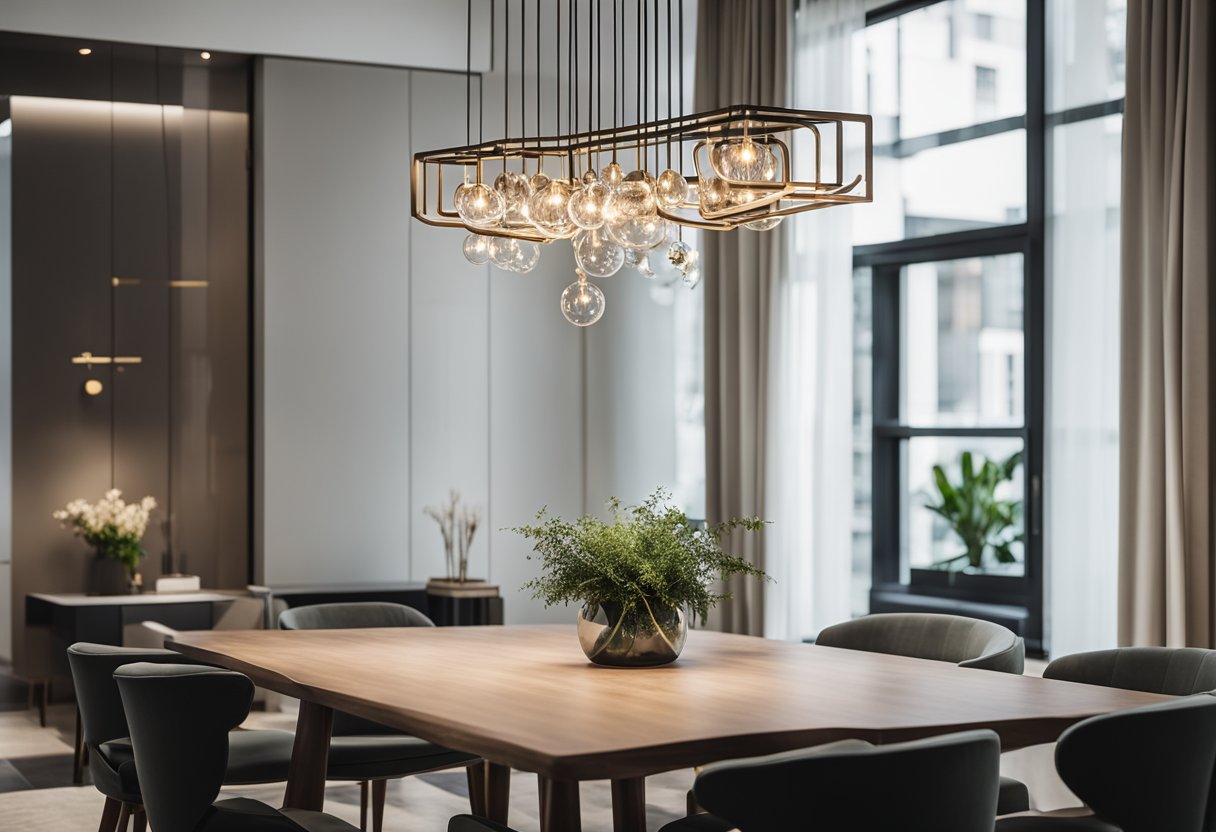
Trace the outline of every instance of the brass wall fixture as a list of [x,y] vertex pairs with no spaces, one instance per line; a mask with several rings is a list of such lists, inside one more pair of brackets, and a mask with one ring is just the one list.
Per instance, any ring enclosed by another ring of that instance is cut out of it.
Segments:
[[163,285],[169,288],[205,288],[209,287],[209,281],[204,279],[153,279],[125,278],[114,276],[110,279],[113,287],[148,285]]
[[96,356],[90,352],[86,351],[71,357],[71,363],[75,365],[85,365],[89,366],[100,365],[136,365],[142,363],[142,356]]
[[89,378],[84,383],[83,390],[86,395],[93,397],[100,395],[104,389],[104,385],[99,379]]

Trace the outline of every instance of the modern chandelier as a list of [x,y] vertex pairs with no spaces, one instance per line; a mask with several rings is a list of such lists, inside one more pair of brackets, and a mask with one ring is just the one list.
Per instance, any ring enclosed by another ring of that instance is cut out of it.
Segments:
[[[472,141],[472,0],[468,0],[466,46],[466,146],[415,153],[412,166],[412,215],[426,224],[466,230],[463,252],[469,262],[524,274],[536,268],[542,247],[558,240],[572,240],[577,279],[561,293],[560,308],[572,325],[589,326],[602,318],[605,294],[590,280],[610,277],[627,266],[649,279],[696,288],[701,276],[698,251],[683,239],[685,230],[752,233],[772,230],[791,214],[872,200],[872,119],[867,115],[741,104],[708,112],[684,114],[683,2],[659,0],[501,0],[505,64],[503,88],[503,134],[510,134],[513,120],[521,127],[517,138]],[[549,93],[542,82],[542,47],[549,36],[553,74]],[[535,95],[529,102],[526,78],[530,69],[535,77]],[[495,31],[498,0],[491,0],[491,31]],[[479,135],[484,114],[478,82]],[[630,99],[637,119],[625,121]],[[757,59],[762,45],[751,44]]]

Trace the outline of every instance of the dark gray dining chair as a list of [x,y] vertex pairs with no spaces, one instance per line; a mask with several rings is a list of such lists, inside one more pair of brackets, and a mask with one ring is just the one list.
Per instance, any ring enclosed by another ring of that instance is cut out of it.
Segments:
[[1182,696],[1216,691],[1216,650],[1195,648],[1127,647],[1068,655],[1051,661],[1043,672],[1044,678],[1176,696]]
[[661,832],[785,832],[792,829],[848,830],[854,832],[992,832],[997,799],[1000,745],[995,732],[980,730],[881,746],[858,740],[846,740],[799,751],[711,764],[700,773],[693,786],[697,800],[710,814],[693,815],[665,825]]
[[[417,609],[401,604],[385,602],[347,602],[320,604],[289,608],[280,613],[278,623],[282,630],[351,629],[413,627],[434,627],[432,620]],[[341,711],[334,711],[332,733],[335,741],[341,738],[370,738],[378,736],[407,737],[397,729]],[[361,812],[365,814],[368,806],[369,789],[374,832],[380,832],[386,793],[386,780],[400,775],[370,778],[361,783]],[[479,780],[481,760],[473,755],[460,755],[452,766],[467,766],[470,795],[477,794],[482,787]]]
[[[955,615],[917,613],[886,613],[869,615],[827,627],[816,637],[815,645],[906,656],[953,663],[961,667],[1020,674],[1024,671],[1025,653],[1023,640],[1007,628],[991,622]],[[1025,811],[1031,808],[1027,786],[1013,778],[1001,777],[997,812],[1001,814]]]
[[[192,663],[179,653],[162,649],[139,649],[78,642],[67,649],[94,785],[106,798],[99,831],[108,832],[125,829],[130,816],[138,832],[144,825],[139,775],[131,746],[129,728],[113,673],[120,667],[134,662],[180,664]],[[375,778],[395,777],[465,765],[475,758],[409,736],[335,737],[330,746],[327,779],[362,782]],[[225,785],[259,784],[286,781],[294,740],[292,732],[276,730],[241,730],[234,732],[230,741]]]
[[121,666],[113,674],[127,717],[135,765],[139,770],[142,801],[153,830],[160,832],[354,832],[354,827],[324,813],[289,809],[277,810],[264,803],[243,797],[215,802],[222,786],[227,782],[232,738],[241,732],[233,731],[247,718],[255,687],[244,674],[200,665],[140,662]]
[[1088,817],[1024,814],[998,820],[997,832],[1204,832],[1216,763],[1216,696],[1201,694],[1180,699],[1094,717],[1072,726],[1061,735],[1055,753],[1056,769],[1063,781],[1093,813]]

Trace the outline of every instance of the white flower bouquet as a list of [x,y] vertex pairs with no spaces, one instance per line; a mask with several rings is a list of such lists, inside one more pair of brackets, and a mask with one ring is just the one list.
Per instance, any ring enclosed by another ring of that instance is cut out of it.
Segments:
[[83,499],[74,499],[64,508],[54,512],[52,517],[94,547],[97,557],[114,559],[123,563],[133,578],[140,562],[146,554],[140,544],[147,527],[150,514],[158,504],[150,495],[135,503],[125,503],[120,490],[111,488],[95,505]]

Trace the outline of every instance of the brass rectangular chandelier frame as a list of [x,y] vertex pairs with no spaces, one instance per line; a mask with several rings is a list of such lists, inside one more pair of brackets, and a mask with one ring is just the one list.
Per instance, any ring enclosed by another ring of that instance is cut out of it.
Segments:
[[[411,174],[411,208],[413,217],[433,226],[465,229],[476,234],[546,243],[554,240],[529,223],[474,228],[462,222],[452,203],[452,192],[459,183],[493,181],[493,172],[518,168],[520,173],[538,172],[575,184],[589,171],[597,170],[608,160],[636,161],[636,168],[657,176],[662,149],[683,161],[689,144],[696,175],[687,177],[691,195],[678,205],[660,207],[658,212],[665,220],[703,230],[727,231],[760,220],[792,215],[831,206],[872,202],[873,142],[872,116],[862,114],[742,105],[625,126],[555,136],[505,139],[413,154]],[[722,175],[710,163],[710,151],[719,142],[742,139],[768,146],[779,162],[775,178],[761,181],[734,179]],[[733,196],[729,203],[710,210],[698,197],[700,185],[712,177],[723,181]],[[794,178],[791,146],[799,136],[810,143],[813,161],[802,179]],[[831,150],[829,161],[824,162],[826,148]]]

